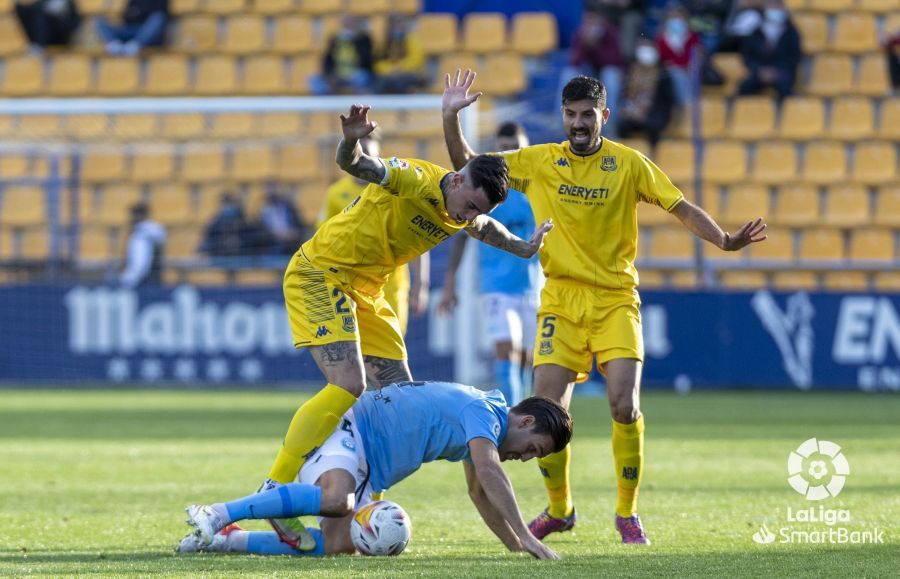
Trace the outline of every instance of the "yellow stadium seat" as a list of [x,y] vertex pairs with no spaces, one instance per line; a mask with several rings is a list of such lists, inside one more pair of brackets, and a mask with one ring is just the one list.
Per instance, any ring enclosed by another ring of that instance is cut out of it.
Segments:
[[81,222],[88,223],[110,225],[122,225],[128,222],[130,208],[141,200],[140,188],[135,184],[118,183],[113,185],[104,186],[101,191],[100,197],[96,199],[96,203],[82,203],[79,208]]
[[154,144],[140,145],[134,149],[131,164],[131,179],[137,182],[155,182],[172,180],[175,173],[175,158],[174,151],[171,145]]
[[296,0],[253,0],[253,11],[259,14],[273,15],[277,15],[296,12]]
[[31,168],[32,164],[27,154],[10,152],[0,155],[0,180],[8,180],[26,177],[30,175]]
[[320,59],[312,54],[291,58],[291,65],[289,91],[296,94],[307,94],[310,92],[309,87],[309,76],[320,73]]
[[204,0],[171,0],[170,5],[170,10],[172,14],[177,15],[192,14],[202,11],[201,4]]
[[464,17],[462,25],[462,50],[478,53],[491,53],[495,51],[503,50],[506,46],[506,16],[501,13],[469,13]]
[[300,15],[281,16],[275,20],[275,25],[272,51],[284,54],[293,54],[310,51],[315,48],[312,20],[308,17]]
[[648,268],[642,268],[639,272],[639,283],[641,290],[646,289],[658,289],[664,287],[665,283],[665,279],[662,271]]
[[[418,36],[422,44],[423,51],[430,55],[436,55],[456,51],[458,47],[457,19],[454,14],[444,13],[426,13],[419,16],[417,20]],[[438,70],[438,75],[442,77],[444,73],[451,71]]]
[[891,271],[887,272],[878,272],[874,274],[873,279],[875,289],[882,292],[900,292],[900,271]]
[[277,55],[258,55],[246,58],[241,86],[243,92],[247,94],[264,95],[284,94],[287,89],[285,74],[285,65],[282,57]]
[[856,5],[858,9],[864,10],[876,13],[888,13],[896,9],[896,4],[894,0],[857,0]]
[[262,51],[265,47],[266,36],[264,19],[258,16],[240,15],[228,19],[221,49],[225,52],[244,55]]
[[776,197],[776,204],[773,216],[773,223],[789,226],[800,227],[814,225],[820,221],[820,197],[816,187],[807,183],[781,186]]
[[207,0],[204,5],[204,11],[215,14],[231,14],[242,13],[246,11],[245,0]]
[[45,192],[41,187],[35,186],[7,185],[0,190],[1,197],[0,202],[0,222],[5,226],[25,226],[46,223],[48,218]]
[[182,183],[166,183],[153,188],[149,197],[151,218],[167,226],[199,223],[193,208],[191,191],[187,185]]
[[772,97],[765,96],[763,97],[744,97],[736,99],[733,103],[731,114],[731,127],[730,136],[738,139],[751,140],[758,140],[768,137],[774,133],[775,125],[775,106]]
[[228,166],[228,177],[236,181],[260,181],[272,177],[274,172],[274,164],[271,152],[268,146],[240,146],[232,150],[231,161]]
[[856,261],[890,261],[894,260],[895,234],[892,229],[858,229],[851,232],[850,245],[850,259]]
[[767,284],[765,272],[750,270],[737,270],[733,271],[721,271],[719,282],[724,289],[741,290],[751,290],[765,288]]
[[709,143],[705,148],[703,164],[703,176],[708,181],[718,183],[734,183],[742,181],[747,176],[747,157],[745,145],[739,142],[723,141]]
[[486,73],[479,81],[480,85],[484,91],[499,97],[510,96],[520,92],[526,88],[527,82],[522,57],[515,53],[500,53],[487,55],[484,68]]
[[852,292],[863,292],[868,290],[869,286],[869,280],[868,276],[865,272],[855,271],[831,271],[823,273],[823,280],[825,289],[829,291]]
[[[319,112],[317,113],[308,113],[304,114],[304,125],[303,134],[308,137],[332,137],[341,132],[339,118],[334,113],[328,112]],[[376,116],[371,117],[381,125],[384,113],[382,112]],[[383,130],[387,128],[382,125]]]
[[253,134],[255,126],[255,117],[253,113],[247,112],[233,112],[231,113],[219,113],[211,118],[212,134],[220,138],[240,138]]
[[816,54],[825,50],[828,43],[828,20],[825,14],[817,12],[797,12],[792,15],[792,19],[797,27],[800,35],[803,52],[806,54]]
[[819,138],[824,135],[825,123],[825,108],[822,99],[814,97],[787,97],[783,103],[779,131],[781,138],[806,140]]
[[874,222],[879,225],[883,225],[900,228],[900,186],[889,186],[879,190],[876,199],[874,218]]
[[297,113],[287,112],[276,112],[272,113],[263,113],[259,119],[259,134],[264,137],[291,136],[295,137],[300,134],[301,126],[301,115]]
[[174,46],[179,52],[199,54],[207,54],[217,48],[217,33],[218,28],[217,19],[213,17],[197,15],[185,17],[178,20],[178,26]]
[[815,229],[811,229],[804,232],[801,239],[799,256],[801,260],[818,261],[834,261],[844,259],[844,234],[839,230]]
[[336,14],[342,11],[342,0],[300,0],[301,12],[308,14],[320,15],[331,14]]
[[11,137],[14,133],[14,119],[10,114],[4,114],[0,116],[0,138],[4,138]]
[[182,151],[181,174],[182,179],[189,182],[206,182],[221,179],[225,172],[223,151],[219,147],[209,144],[192,147],[187,147]]
[[[204,268],[202,269],[189,269],[184,271],[184,279],[185,283],[196,286],[205,287],[216,287],[229,285],[229,271],[222,269]],[[195,239],[189,238],[182,244],[185,248],[181,252],[189,251],[186,248],[191,247],[189,243]],[[184,257],[189,257],[193,252],[192,248]]]
[[292,144],[283,146],[278,152],[277,177],[287,181],[300,181],[316,177],[320,171],[318,147],[314,144]]
[[418,14],[422,11],[422,0],[391,0],[391,12],[413,15]]
[[722,218],[725,223],[737,227],[741,226],[748,221],[757,217],[766,217],[771,215],[771,201],[768,188],[762,185],[748,184],[735,184],[729,188]]
[[2,94],[10,96],[28,96],[35,95],[41,92],[43,88],[43,58],[32,56],[6,58],[3,77]]
[[685,187],[680,187],[686,199],[698,205],[711,216],[715,219],[720,219],[722,206],[721,199],[721,187],[717,184],[707,183],[703,186],[702,193],[702,199],[696,196],[693,186]]
[[651,155],[652,149],[648,140],[637,137],[632,138],[623,138],[619,139],[619,143],[637,151],[649,157]]
[[157,117],[152,114],[135,113],[137,114],[121,114],[110,117],[110,131],[113,136],[124,139],[139,139],[157,135]]
[[[165,254],[167,258],[187,258],[195,256],[200,243],[202,233],[201,229],[193,226],[171,228],[168,232],[165,250]],[[193,283],[191,276],[191,271],[187,271],[187,283]]]
[[98,78],[96,89],[97,93],[104,96],[131,96],[137,93],[140,82],[139,62],[131,58],[102,58],[99,63]]
[[897,160],[895,143],[884,141],[876,141],[856,144],[852,179],[858,182],[876,185],[887,184],[895,181],[900,174],[897,173]]
[[790,262],[794,260],[794,240],[792,232],[788,229],[782,228],[774,228],[766,232],[768,236],[765,241],[753,244],[748,248],[750,257],[755,262],[762,262],[785,263]]
[[675,141],[665,140],[658,144],[655,157],[656,162],[666,173],[672,181],[678,183],[691,181],[694,176],[694,147],[690,141]]
[[726,103],[724,98],[710,95],[704,95],[701,100],[700,107],[700,128],[701,136],[705,138],[713,138],[723,136],[726,130]]
[[220,200],[223,190],[220,186],[216,185],[201,187],[197,193],[197,203],[195,217],[196,222],[203,224],[209,223],[217,213],[220,206]]
[[208,132],[208,124],[204,115],[200,113],[169,113],[161,116],[161,134],[168,138],[178,140],[184,140],[202,136]]
[[805,149],[803,165],[801,172],[802,180],[812,183],[825,184],[839,182],[845,180],[847,176],[847,161],[844,143],[823,141],[808,144]]
[[889,140],[900,141],[900,98],[895,97],[884,99],[881,104],[880,122],[878,123],[879,137]]
[[[479,60],[476,54],[470,53],[450,53],[439,56],[437,69],[438,73],[435,77],[435,84],[433,85],[436,92],[443,92],[445,84],[445,74],[449,72],[452,81],[457,69],[464,71],[467,69],[475,70],[479,69]],[[483,101],[484,97],[481,98],[479,102]],[[481,81],[478,81],[480,86]]]
[[51,62],[49,82],[47,88],[49,94],[56,96],[86,96],[93,87],[91,76],[91,63],[89,58],[83,55],[73,54],[56,55]]
[[281,284],[284,274],[281,270],[267,269],[257,268],[259,269],[243,269],[235,271],[235,284],[242,286],[256,286],[269,287]]
[[808,0],[808,9],[817,10],[830,13],[837,13],[842,11],[852,9],[854,0]]
[[843,184],[840,185],[831,185],[828,189],[824,209],[824,223],[831,226],[848,227],[863,226],[871,221],[869,195],[865,185]]
[[146,83],[144,90],[147,94],[157,96],[168,96],[186,94],[188,87],[188,68],[186,59],[182,55],[170,54],[157,54],[149,58]]
[[747,70],[743,62],[741,55],[736,53],[717,53],[713,55],[713,61],[714,65],[724,78],[725,82],[723,89],[726,94],[730,95],[735,93],[738,85],[747,74]]
[[436,137],[426,141],[426,147],[424,157],[433,163],[448,170],[452,170],[452,164],[446,146],[442,137]]
[[237,84],[235,59],[225,55],[208,55],[198,59],[196,67],[196,79],[192,88],[194,93],[200,95],[232,95],[236,92]]
[[862,54],[879,50],[875,18],[872,14],[864,12],[846,12],[837,15],[830,49],[835,51]]
[[767,141],[757,144],[754,157],[753,180],[768,184],[781,184],[795,180],[797,175],[797,147],[793,142],[777,141]]
[[541,55],[557,49],[559,44],[558,37],[557,23],[553,14],[548,12],[521,12],[514,15],[512,21],[512,29],[511,48],[522,55],[533,56]]
[[853,91],[853,61],[849,55],[841,54],[821,54],[814,57],[811,72],[810,81],[807,89],[812,94],[822,96],[839,96]]
[[345,0],[345,10],[352,14],[360,16],[366,16],[386,13],[390,11],[390,4],[389,0]]
[[38,138],[43,138],[57,136],[62,132],[61,123],[61,117],[53,114],[44,114],[40,115],[23,115],[19,120],[17,135],[19,139]]
[[692,260],[694,257],[694,237],[682,227],[663,227],[653,229],[650,239],[648,257],[659,260]]
[[700,286],[700,279],[697,272],[694,270],[677,270],[670,273],[670,286],[676,289],[686,290],[695,289]]
[[858,77],[856,82],[855,91],[860,94],[876,97],[881,97],[887,95],[890,90],[890,83],[888,77],[888,71],[885,57],[880,53],[872,53],[861,56],[859,66]]
[[80,228],[78,239],[78,258],[81,260],[106,260],[119,255],[119,252],[115,250],[110,228],[105,226],[89,226]]
[[88,182],[105,182],[119,180],[125,177],[126,169],[125,155],[121,149],[106,146],[88,149],[82,156],[81,175],[82,179]]
[[805,271],[779,271],[772,274],[772,288],[783,291],[798,290],[805,290],[810,291],[818,288],[818,280],[815,272]]
[[15,17],[11,16],[2,16],[0,19],[0,57],[4,57],[19,54],[25,51],[27,47],[27,40],[20,26]]
[[646,203],[638,203],[637,208],[637,213],[638,225],[642,228],[646,226],[672,224],[672,217],[664,210],[657,206]]
[[874,111],[870,99],[863,97],[845,97],[833,100],[831,118],[829,125],[828,136],[832,138],[847,140],[859,140],[873,136],[875,128],[874,123]]
[[42,225],[40,226],[24,228],[18,231],[19,235],[19,243],[18,250],[15,257],[19,259],[32,260],[40,260],[47,259],[50,255],[50,235],[47,227]]
[[[439,137],[443,135],[441,118],[431,110],[412,110],[404,112],[403,119],[397,126],[396,133],[400,135],[412,137]],[[334,125],[333,115],[329,115],[328,126]],[[381,112],[375,119],[381,124]]]

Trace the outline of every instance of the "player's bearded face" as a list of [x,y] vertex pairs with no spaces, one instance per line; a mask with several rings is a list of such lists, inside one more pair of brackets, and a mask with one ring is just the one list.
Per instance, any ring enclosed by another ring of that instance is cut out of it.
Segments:
[[600,141],[602,124],[609,115],[609,110],[605,108],[600,108],[599,103],[586,99],[584,100],[567,102],[562,106],[563,124],[570,143],[570,147],[574,152],[584,154],[592,153],[599,147]]

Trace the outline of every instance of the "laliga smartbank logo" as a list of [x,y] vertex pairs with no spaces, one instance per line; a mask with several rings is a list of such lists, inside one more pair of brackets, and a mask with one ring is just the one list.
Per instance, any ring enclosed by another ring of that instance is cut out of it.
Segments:
[[[846,509],[827,509],[824,504],[819,504],[817,509],[812,507],[796,509],[786,507],[786,520],[789,525],[771,529],[765,522],[752,536],[755,543],[762,544],[778,543],[845,544],[884,543],[884,531],[877,528],[860,530],[849,528],[840,524],[851,523],[851,512]],[[789,453],[787,464],[788,475],[787,482],[796,492],[804,496],[807,501],[822,501],[838,495],[843,489],[850,470],[849,462],[842,452],[840,446],[832,442],[810,438],[799,445],[797,449]]]

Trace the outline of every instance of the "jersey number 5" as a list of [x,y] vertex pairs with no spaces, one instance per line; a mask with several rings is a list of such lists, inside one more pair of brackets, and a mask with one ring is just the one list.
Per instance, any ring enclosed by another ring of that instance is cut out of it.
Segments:
[[543,321],[542,326],[542,331],[541,336],[544,338],[548,338],[552,337],[555,331],[555,324],[556,316],[546,316]]

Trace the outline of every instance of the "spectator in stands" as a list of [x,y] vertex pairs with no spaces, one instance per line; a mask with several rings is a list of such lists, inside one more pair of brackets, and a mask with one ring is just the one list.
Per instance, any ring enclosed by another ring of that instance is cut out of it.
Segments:
[[114,56],[136,56],[145,46],[158,46],[163,44],[166,24],[169,16],[169,0],[129,0],[122,14],[121,24],[113,25],[104,18],[100,16],[97,21],[97,28],[99,36],[105,44],[107,53]]
[[229,192],[224,192],[221,197],[220,207],[218,212],[207,227],[199,251],[214,257],[234,257],[258,254],[266,251],[271,244],[262,228],[246,220],[244,208],[237,196]]
[[34,52],[40,52],[45,46],[63,46],[69,44],[72,37],[80,24],[81,18],[74,0],[17,0],[15,7],[16,14]]
[[797,68],[802,57],[800,34],[790,19],[790,15],[781,0],[764,0],[764,17],[759,27],[743,41],[741,53],[748,75],[741,83],[738,89],[738,95],[752,95],[760,93],[763,88],[771,87],[775,89],[780,100],[791,94],[795,80]]
[[888,31],[889,35],[885,41],[889,70],[893,91],[896,93],[900,87],[900,26],[895,31]]
[[646,133],[651,144],[655,146],[671,119],[673,109],[677,103],[674,86],[667,69],[660,64],[659,54],[655,43],[648,39],[640,39],[635,50],[635,62],[629,67],[624,86],[619,113],[619,128],[621,136],[628,137],[636,133]]
[[131,233],[128,241],[125,267],[119,278],[120,284],[125,287],[131,288],[146,284],[160,285],[162,281],[162,262],[166,237],[166,231],[160,224],[150,219],[148,206],[142,202],[133,206],[130,211]]
[[621,51],[618,31],[613,23],[603,15],[593,12],[584,12],[581,24],[574,34],[571,46],[570,64],[563,69],[560,79],[560,91],[575,76],[584,75],[598,78],[606,88],[607,96],[607,107],[613,112],[604,130],[609,137],[615,137],[616,110],[621,87],[623,70],[625,63]]
[[323,57],[322,74],[313,76],[310,80],[310,89],[316,94],[323,95],[349,91],[355,93],[370,92],[373,79],[373,44],[370,36],[356,17],[347,14],[342,21],[342,28],[329,41],[327,49]]
[[621,53],[626,60],[630,60],[634,55],[636,43],[645,20],[644,14],[645,8],[645,0],[585,0],[584,7],[586,11],[596,12],[604,16],[615,25],[619,33]]
[[271,240],[270,253],[277,255],[292,255],[303,242],[304,225],[292,203],[274,187],[268,192],[265,203],[261,210],[260,217],[262,226]]
[[689,15],[685,9],[679,5],[675,5],[667,10],[660,33],[657,37],[657,47],[661,63],[668,71],[673,83],[677,100],[680,106],[685,106],[689,101],[692,94],[690,72],[691,59],[695,57],[702,58],[702,46],[700,36],[690,29],[688,21]]
[[756,31],[763,21],[763,11],[762,0],[739,0],[725,24],[717,52],[741,52],[743,40]]
[[379,56],[374,69],[377,75],[376,90],[380,93],[407,93],[424,84],[426,59],[421,43],[412,28],[413,22],[407,15],[393,14],[389,18],[389,26],[388,35],[384,49]]

